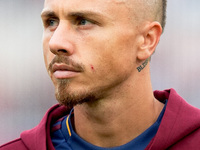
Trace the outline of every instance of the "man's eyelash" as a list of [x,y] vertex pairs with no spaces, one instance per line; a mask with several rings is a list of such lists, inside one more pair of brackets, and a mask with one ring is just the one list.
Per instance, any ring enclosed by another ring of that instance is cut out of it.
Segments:
[[55,18],[49,18],[44,20],[44,24],[46,27],[51,26],[51,23],[53,23],[57,22],[57,19]]
[[77,16],[75,19],[75,23],[77,24],[84,20],[90,22],[92,24],[99,24],[97,22],[91,19],[81,16]]
[[[91,24],[89,25],[95,24],[100,25],[98,22],[92,19],[82,16],[74,16],[74,17],[70,19],[72,24],[79,26],[86,25]],[[43,23],[46,29],[47,28],[52,27],[56,27],[59,23],[59,19],[55,17],[48,17],[50,18],[45,18],[43,21]]]

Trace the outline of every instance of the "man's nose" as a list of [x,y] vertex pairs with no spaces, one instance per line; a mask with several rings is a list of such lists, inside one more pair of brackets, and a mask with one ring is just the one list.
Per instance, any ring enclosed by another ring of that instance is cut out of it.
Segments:
[[56,55],[68,55],[68,56],[73,54],[74,48],[72,41],[73,38],[70,36],[72,36],[72,32],[69,27],[68,27],[65,25],[59,24],[59,25],[54,32],[50,39],[49,43],[49,47],[51,52]]

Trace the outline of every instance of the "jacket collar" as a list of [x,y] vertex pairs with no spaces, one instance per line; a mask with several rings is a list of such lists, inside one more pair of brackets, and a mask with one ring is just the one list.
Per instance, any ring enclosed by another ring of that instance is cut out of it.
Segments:
[[21,133],[21,138],[23,142],[27,147],[28,149],[33,150],[43,150],[47,149],[50,150],[54,150],[53,143],[52,145],[50,134],[51,123],[53,123],[63,116],[68,114],[69,113],[71,109],[64,106],[60,106],[58,103],[57,105],[55,105],[48,110],[39,124],[34,128],[30,130],[25,131]]
[[154,95],[158,100],[163,101],[167,99],[168,99],[168,104],[167,102],[166,110],[163,117],[159,128],[156,135],[146,149],[165,149],[179,141],[179,140],[184,138],[194,131],[198,129],[200,126],[200,110],[188,104],[183,98],[178,95],[174,89],[169,89],[171,90],[160,91],[156,91],[155,90]]

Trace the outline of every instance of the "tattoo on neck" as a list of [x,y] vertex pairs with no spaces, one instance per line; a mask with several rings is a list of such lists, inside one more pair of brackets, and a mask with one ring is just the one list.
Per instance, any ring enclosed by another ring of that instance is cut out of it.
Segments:
[[141,63],[143,64],[138,67],[137,68],[138,72],[140,72],[145,68],[149,61],[149,59],[146,59],[145,62]]

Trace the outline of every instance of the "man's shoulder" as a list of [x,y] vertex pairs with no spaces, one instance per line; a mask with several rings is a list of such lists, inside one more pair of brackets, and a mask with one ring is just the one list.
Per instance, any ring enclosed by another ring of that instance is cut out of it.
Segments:
[[0,150],[16,150],[14,149],[19,150],[28,150],[22,141],[21,138],[17,138],[19,139],[16,139],[12,141],[1,146],[0,145]]
[[200,148],[199,149],[200,138],[200,126],[199,128],[195,130],[183,138],[178,142],[170,147],[172,149],[177,150],[175,149],[179,150],[177,149],[188,150],[186,149],[199,150]]
[[195,149],[193,150],[199,149],[200,137],[200,109],[193,106],[187,103],[182,97],[178,95],[174,89],[169,89],[171,90],[160,91],[156,91],[155,96],[160,99],[159,100],[163,101],[166,99],[168,99],[166,108],[161,124],[155,137],[151,144],[148,146],[152,149],[167,149],[171,148],[172,149]]

